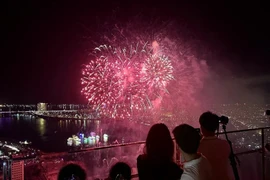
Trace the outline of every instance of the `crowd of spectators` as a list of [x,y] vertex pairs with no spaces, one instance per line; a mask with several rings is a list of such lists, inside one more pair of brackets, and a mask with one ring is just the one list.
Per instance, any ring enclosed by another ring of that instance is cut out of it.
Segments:
[[[181,124],[175,127],[171,133],[166,125],[162,123],[154,124],[150,129],[147,136],[145,145],[142,152],[138,155],[136,163],[139,180],[150,180],[154,179],[167,180],[220,180],[229,180],[233,179],[229,162],[230,151],[229,144],[225,141],[214,135],[219,125],[219,118],[217,115],[210,112],[205,112],[200,117],[199,122],[201,127],[200,130],[196,129],[190,125],[186,124]],[[87,179],[87,173],[81,166],[74,164],[68,164],[61,169],[58,175],[58,180],[70,179],[83,180]],[[132,170],[130,165],[116,160],[111,166],[107,180],[108,179],[131,179]],[[177,147],[180,151],[182,161],[179,163],[175,162],[174,154]],[[176,145],[173,140],[171,134],[174,136]]]

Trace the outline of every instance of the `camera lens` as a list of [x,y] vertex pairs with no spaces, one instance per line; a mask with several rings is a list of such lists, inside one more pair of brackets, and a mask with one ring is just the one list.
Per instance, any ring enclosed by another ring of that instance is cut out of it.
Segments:
[[219,120],[220,123],[224,125],[227,125],[229,121],[229,118],[225,116],[221,116]]

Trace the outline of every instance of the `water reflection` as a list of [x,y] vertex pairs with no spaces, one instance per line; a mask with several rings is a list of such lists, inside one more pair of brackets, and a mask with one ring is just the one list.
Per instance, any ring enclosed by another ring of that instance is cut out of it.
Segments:
[[[28,115],[20,115],[18,120],[18,115],[14,115],[9,117],[0,118],[0,136],[14,139],[20,141],[28,140],[32,142],[34,146],[43,151],[48,152],[56,152],[69,150],[70,148],[67,144],[68,138],[74,135],[79,137],[79,134],[84,134],[86,138],[83,138],[82,144],[92,145],[94,141],[111,144],[113,142],[117,141],[121,143],[121,141],[124,137],[126,143],[127,142],[141,140],[146,139],[142,136],[138,137],[140,129],[138,123],[136,126],[130,125],[128,121],[123,122],[119,121],[115,121],[107,119],[103,120],[67,120],[63,119],[59,120],[55,119],[38,118],[34,116]],[[92,139],[91,132],[95,132],[95,138]],[[145,127],[145,131],[146,133],[149,127]]]
[[20,118],[20,114],[16,114],[16,119],[19,120]]
[[39,132],[41,136],[45,136],[44,135],[46,131],[46,123],[45,119],[41,118],[37,118],[37,122],[36,120],[37,124],[37,127]]
[[86,127],[86,120],[83,121],[84,127],[85,129]]
[[[72,129],[79,132],[80,131],[97,131],[99,130],[101,125],[100,120],[93,121],[89,120],[60,120],[58,121],[57,122],[57,128],[61,129],[62,133],[63,131],[67,132],[71,130]],[[106,124],[102,124],[102,126],[106,126]]]

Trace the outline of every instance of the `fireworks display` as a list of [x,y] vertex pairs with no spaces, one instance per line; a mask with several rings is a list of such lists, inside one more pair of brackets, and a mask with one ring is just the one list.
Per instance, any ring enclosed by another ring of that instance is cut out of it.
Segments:
[[141,46],[138,42],[136,45],[122,48],[103,45],[96,48],[95,49],[93,54],[95,58],[90,61],[83,69],[81,82],[83,86],[82,92],[94,109],[98,109],[103,114],[115,118],[122,118],[132,116],[134,113],[139,112],[146,111],[153,108],[157,100],[162,98],[164,94],[168,93],[167,86],[173,79],[173,68],[170,60],[166,55],[160,54],[157,47],[159,45],[151,46],[147,43]]
[[[163,114],[167,112],[178,113],[180,109],[187,108],[199,105],[198,97],[200,97],[198,92],[202,89],[204,80],[208,73],[208,68],[205,59],[207,52],[193,37],[189,30],[180,29],[171,22],[162,22],[152,18],[148,21],[136,17],[127,22],[120,24],[111,20],[106,24],[101,26],[105,28],[94,36],[89,38],[91,43],[89,46],[96,46],[88,58],[90,58],[84,66],[81,79],[82,87],[82,93],[94,109],[107,116],[115,118],[138,117],[146,116],[158,119]],[[197,53],[198,48],[203,53]]]

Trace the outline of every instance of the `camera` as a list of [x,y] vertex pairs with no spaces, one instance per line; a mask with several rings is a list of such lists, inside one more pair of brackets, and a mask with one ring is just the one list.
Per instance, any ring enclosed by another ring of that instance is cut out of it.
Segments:
[[227,125],[229,121],[229,118],[225,116],[221,116],[220,118],[219,116],[219,123],[225,125]]
[[270,116],[270,110],[266,110],[265,113],[266,116]]

